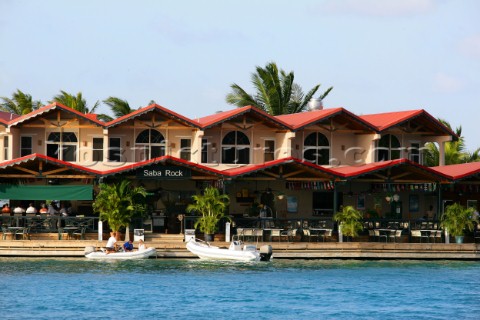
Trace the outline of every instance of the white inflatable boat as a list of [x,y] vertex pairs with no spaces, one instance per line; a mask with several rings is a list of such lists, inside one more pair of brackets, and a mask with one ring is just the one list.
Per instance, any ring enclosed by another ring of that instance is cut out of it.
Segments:
[[217,260],[251,261],[269,261],[272,253],[271,246],[268,245],[264,246],[259,250],[257,250],[255,245],[245,245],[242,241],[238,240],[232,241],[228,249],[226,248],[220,248],[209,243],[196,239],[191,239],[186,246],[189,251],[202,259]]
[[118,260],[141,259],[146,259],[152,256],[156,256],[156,249],[152,247],[146,249],[141,251],[123,252],[117,252],[108,254],[104,251],[91,251],[88,246],[85,250],[85,257],[91,259]]

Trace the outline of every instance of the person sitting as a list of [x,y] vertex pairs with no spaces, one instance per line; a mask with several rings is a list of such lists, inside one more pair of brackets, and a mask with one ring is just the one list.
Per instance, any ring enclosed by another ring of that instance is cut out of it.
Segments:
[[133,241],[131,240],[126,241],[123,245],[123,248],[125,252],[129,252],[133,251],[134,247],[133,246]]
[[147,247],[142,239],[139,240],[139,245],[138,249],[139,251],[143,251],[147,249]]
[[110,237],[107,242],[106,248],[106,252],[107,254],[116,252],[117,246],[116,241],[117,243],[116,234],[115,232],[111,232],[110,235]]
[[40,211],[39,209],[40,214],[44,214],[48,213],[48,208],[47,208],[45,203],[42,203],[41,206]]
[[61,206],[59,212],[61,215],[65,217],[66,216],[68,216],[67,209],[65,207],[64,203],[61,203]]
[[33,203],[30,203],[28,208],[26,209],[26,213],[29,214],[35,214],[37,213],[37,209],[34,207]]
[[47,213],[50,215],[56,215],[58,212],[54,206],[53,203],[50,203],[48,207]]
[[25,209],[19,205],[20,206],[15,207],[13,212],[14,212],[15,215],[23,215],[25,213]]
[[2,213],[11,213],[11,210],[8,204],[4,204],[2,208]]

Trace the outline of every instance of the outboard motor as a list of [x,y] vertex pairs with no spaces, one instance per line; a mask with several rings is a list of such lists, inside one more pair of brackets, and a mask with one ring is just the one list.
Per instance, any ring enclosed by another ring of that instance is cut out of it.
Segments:
[[270,245],[264,245],[260,247],[260,260],[263,261],[269,261],[272,255],[272,246]]

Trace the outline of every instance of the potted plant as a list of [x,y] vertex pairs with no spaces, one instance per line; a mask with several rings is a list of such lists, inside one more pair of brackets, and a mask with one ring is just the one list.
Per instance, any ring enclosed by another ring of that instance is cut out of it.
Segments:
[[213,236],[218,227],[218,222],[223,218],[231,220],[228,216],[225,215],[225,211],[229,204],[229,196],[225,194],[221,194],[217,188],[211,187],[206,187],[202,195],[193,195],[192,198],[194,203],[187,206],[186,211],[189,212],[197,212],[200,216],[195,223],[194,226],[204,233],[206,241],[213,241]]
[[447,207],[445,211],[441,217],[441,226],[447,231],[449,235],[454,236],[456,240],[456,243],[463,243],[464,230],[472,231],[475,225],[475,222],[478,222],[478,218],[474,213],[474,208],[466,208],[458,203],[455,203]]
[[114,232],[118,232],[123,227],[127,227],[130,223],[132,218],[136,215],[142,215],[145,211],[146,207],[143,201],[146,195],[146,190],[142,187],[134,187],[130,186],[131,182],[128,180],[123,180],[119,183],[107,184],[100,184],[100,191],[96,197],[93,206],[94,211],[100,213],[100,219],[107,221],[109,226]]
[[358,232],[362,230],[363,226],[361,222],[362,217],[362,213],[354,208],[353,206],[344,206],[342,210],[336,213],[333,217],[334,221],[339,222],[339,230],[344,236],[352,238],[358,236]]

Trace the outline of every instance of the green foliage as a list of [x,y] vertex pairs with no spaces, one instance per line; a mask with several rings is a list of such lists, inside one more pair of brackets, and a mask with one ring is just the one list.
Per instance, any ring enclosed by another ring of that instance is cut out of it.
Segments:
[[[252,73],[251,77],[253,85],[257,92],[252,96],[235,83],[231,85],[232,92],[226,96],[227,103],[241,107],[249,105],[259,108],[272,115],[277,115],[297,113],[305,110],[308,103],[320,87],[320,85],[316,85],[306,95],[298,84],[294,83],[294,72],[287,73],[283,70],[279,70],[277,66],[274,62],[270,62],[264,68],[257,66],[256,73]],[[324,99],[334,87],[330,87],[318,98]]]
[[100,191],[93,204],[94,211],[100,213],[100,219],[107,221],[112,231],[117,231],[122,227],[126,227],[134,216],[144,214],[146,207],[143,200],[146,198],[146,190],[142,187],[130,187],[131,182],[128,180],[123,180],[119,183],[109,184],[100,184]]
[[[455,132],[458,137],[458,140],[445,143],[445,165],[457,164],[471,162],[480,161],[480,148],[470,153],[466,150],[465,145],[465,139],[462,135],[462,126],[455,128]],[[430,166],[439,166],[439,149],[435,143],[427,143],[425,146],[426,148],[424,152],[425,156],[425,165]],[[442,119],[438,119],[438,120],[452,131],[452,126],[446,121]]]
[[217,229],[218,222],[223,218],[231,219],[224,214],[229,203],[229,196],[225,194],[220,194],[219,190],[213,187],[207,187],[204,191],[203,195],[196,195],[192,196],[194,203],[187,206],[186,211],[189,212],[195,212],[201,215],[195,223],[194,227],[207,234],[214,234]]
[[464,230],[468,230],[472,231],[475,225],[474,223],[478,222],[478,218],[474,213],[475,210],[472,208],[466,208],[458,203],[455,203],[447,207],[441,218],[441,226],[448,231],[451,236],[464,236]]
[[121,99],[117,97],[110,96],[110,97],[102,101],[107,105],[108,105],[116,118],[118,118],[129,114],[134,111],[126,100]]
[[361,222],[362,218],[362,213],[354,208],[353,206],[345,206],[342,210],[336,213],[333,217],[334,221],[338,222],[341,228],[342,234],[348,237],[354,237],[358,236],[358,232],[362,230],[363,226]]
[[95,113],[96,108],[100,105],[98,100],[90,110],[87,106],[86,98],[84,100],[82,93],[78,91],[77,95],[73,95],[62,90],[61,89],[61,94],[55,95],[50,103],[57,102],[78,111],[85,114],[91,113]]
[[24,115],[29,113],[43,106],[43,104],[39,101],[33,101],[32,96],[28,94],[23,93],[21,90],[17,89],[17,91],[12,94],[12,98],[4,97],[0,97],[3,102],[0,105],[0,111],[12,113],[19,115]]

